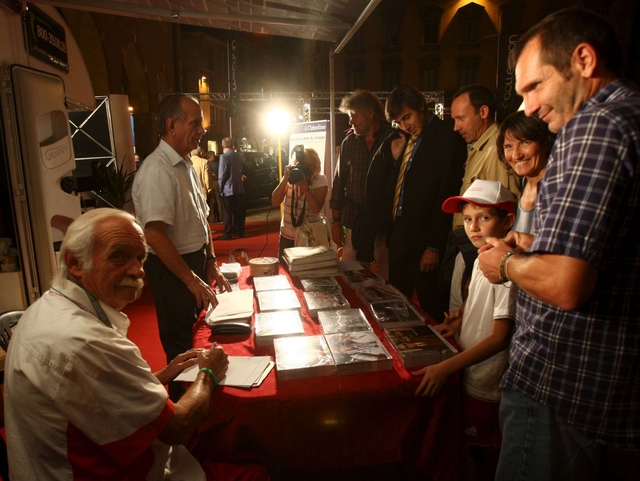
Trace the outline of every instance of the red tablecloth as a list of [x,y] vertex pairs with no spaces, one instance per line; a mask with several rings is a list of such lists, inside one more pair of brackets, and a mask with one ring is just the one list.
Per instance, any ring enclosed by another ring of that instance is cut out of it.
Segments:
[[[394,370],[322,377],[277,382],[275,367],[259,388],[247,389],[220,386],[213,395],[210,418],[201,426],[201,431],[209,430],[203,440],[207,453],[215,458],[240,461],[253,455],[264,456],[274,467],[294,470],[307,469],[330,469],[405,461],[413,464],[425,475],[434,480],[458,479],[462,430],[460,376],[452,376],[440,395],[433,399],[413,396],[420,378],[412,376],[394,356]],[[194,327],[194,346],[209,347],[215,340],[231,355],[274,355],[273,346],[256,346],[253,333],[249,336],[213,336],[202,316]],[[300,300],[306,335],[321,334],[321,327],[308,315],[299,279],[289,278]],[[353,307],[360,307],[389,351],[394,353],[367,308],[351,289],[342,283],[343,292]],[[241,288],[253,288],[248,268],[244,266],[239,282]],[[280,273],[288,276],[287,269],[281,266]]]

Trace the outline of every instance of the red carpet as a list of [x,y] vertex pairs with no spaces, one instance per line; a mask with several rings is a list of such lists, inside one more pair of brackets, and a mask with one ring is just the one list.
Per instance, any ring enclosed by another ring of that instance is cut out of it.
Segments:
[[[123,311],[130,317],[131,325],[128,332],[128,336],[139,348],[143,357],[151,367],[153,371],[157,371],[166,365],[166,358],[159,339],[155,308],[149,287],[146,284],[141,298],[128,306]],[[276,212],[274,220],[255,222],[247,222],[245,226],[245,237],[240,239],[226,240],[214,240],[214,247],[218,260],[218,264],[229,262],[228,255],[230,251],[240,248],[246,248],[249,258],[262,257],[277,257],[279,232],[279,213]],[[213,231],[218,231],[213,234],[214,239],[219,236],[222,229],[222,223],[211,225]]]
[[218,263],[229,262],[228,255],[231,250],[242,248],[246,248],[249,258],[264,257],[277,257],[279,232],[279,212],[276,210],[270,213],[274,218],[267,221],[249,222],[245,223],[245,237],[231,240],[215,240],[221,235],[222,227],[222,223],[211,224],[212,231],[216,232],[212,234],[214,241],[214,248],[218,259]]

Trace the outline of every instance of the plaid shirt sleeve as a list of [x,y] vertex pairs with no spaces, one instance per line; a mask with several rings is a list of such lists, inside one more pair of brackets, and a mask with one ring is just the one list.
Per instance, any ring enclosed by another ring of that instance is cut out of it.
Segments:
[[628,157],[630,137],[624,133],[623,119],[613,117],[605,110],[595,115],[585,115],[568,125],[559,138],[553,160],[548,167],[550,175],[543,183],[540,193],[546,200],[537,211],[538,221],[536,242],[532,250],[556,253],[580,259],[601,269],[604,255],[615,245],[620,230],[615,225],[620,214],[627,206],[624,200],[632,182],[634,167]]

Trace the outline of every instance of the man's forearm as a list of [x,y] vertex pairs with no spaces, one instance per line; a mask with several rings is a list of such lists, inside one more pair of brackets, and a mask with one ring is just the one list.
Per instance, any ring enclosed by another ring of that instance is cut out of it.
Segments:
[[174,415],[158,438],[166,444],[177,445],[187,442],[196,428],[207,416],[209,412],[210,402],[213,391],[215,387],[212,377],[207,372],[199,372],[195,381],[181,399],[174,405]]
[[566,310],[575,310],[585,303],[594,291],[597,279],[597,269],[586,262],[575,258],[556,254],[515,254],[506,261],[504,270],[507,277],[532,297]]

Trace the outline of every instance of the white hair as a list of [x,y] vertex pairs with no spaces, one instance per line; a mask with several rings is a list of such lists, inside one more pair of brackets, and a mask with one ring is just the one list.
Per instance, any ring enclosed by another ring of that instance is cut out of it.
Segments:
[[60,249],[58,265],[52,283],[64,285],[70,278],[70,274],[65,259],[66,252],[70,253],[74,256],[81,262],[83,269],[88,270],[92,269],[92,260],[94,245],[96,238],[97,227],[110,218],[121,218],[126,219],[135,224],[135,218],[129,213],[119,209],[103,208],[100,208],[91,210],[77,218],[70,224],[68,228]]

